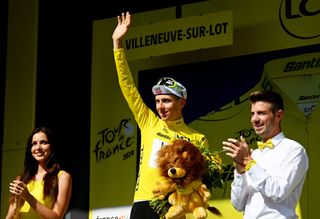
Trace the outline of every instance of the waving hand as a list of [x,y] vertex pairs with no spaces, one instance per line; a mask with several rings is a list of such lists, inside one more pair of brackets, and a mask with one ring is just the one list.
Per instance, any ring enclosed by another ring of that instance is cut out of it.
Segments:
[[119,16],[117,16],[118,24],[114,31],[112,36],[114,49],[122,48],[122,40],[125,35],[126,34],[131,23],[131,16],[129,12],[125,12],[127,13],[123,13]]

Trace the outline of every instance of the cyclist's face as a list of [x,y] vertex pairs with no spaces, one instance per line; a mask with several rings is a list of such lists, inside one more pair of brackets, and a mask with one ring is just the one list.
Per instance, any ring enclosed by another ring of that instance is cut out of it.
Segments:
[[182,108],[184,107],[185,103],[185,99],[183,98],[179,98],[173,95],[156,95],[155,98],[156,105],[156,109],[161,119],[167,121],[173,121],[182,118]]

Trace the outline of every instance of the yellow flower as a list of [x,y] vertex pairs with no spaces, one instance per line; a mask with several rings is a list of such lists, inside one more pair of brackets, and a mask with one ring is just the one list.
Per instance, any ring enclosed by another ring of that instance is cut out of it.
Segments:
[[222,158],[217,154],[213,155],[211,155],[210,158],[216,165],[221,166],[222,164]]

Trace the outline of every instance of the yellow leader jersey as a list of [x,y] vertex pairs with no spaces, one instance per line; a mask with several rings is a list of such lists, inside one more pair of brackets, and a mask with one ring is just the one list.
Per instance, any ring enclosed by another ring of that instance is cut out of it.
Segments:
[[160,180],[160,176],[156,166],[156,158],[158,150],[165,144],[171,142],[175,139],[184,139],[196,145],[203,145],[208,146],[208,142],[205,136],[189,127],[185,123],[183,119],[180,119],[176,121],[163,121],[150,109],[147,106],[143,101],[135,85],[125,55],[124,48],[114,50],[114,55],[120,87],[125,98],[133,114],[141,132],[141,147],[139,172],[135,190],[134,201],[150,200],[153,196],[152,190],[156,187],[156,182]]

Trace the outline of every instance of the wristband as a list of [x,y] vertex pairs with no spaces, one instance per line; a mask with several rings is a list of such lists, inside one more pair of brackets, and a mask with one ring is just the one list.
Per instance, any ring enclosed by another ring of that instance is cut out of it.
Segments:
[[256,161],[252,159],[252,160],[249,161],[244,168],[246,170],[244,171],[249,171],[252,166],[256,164]]

